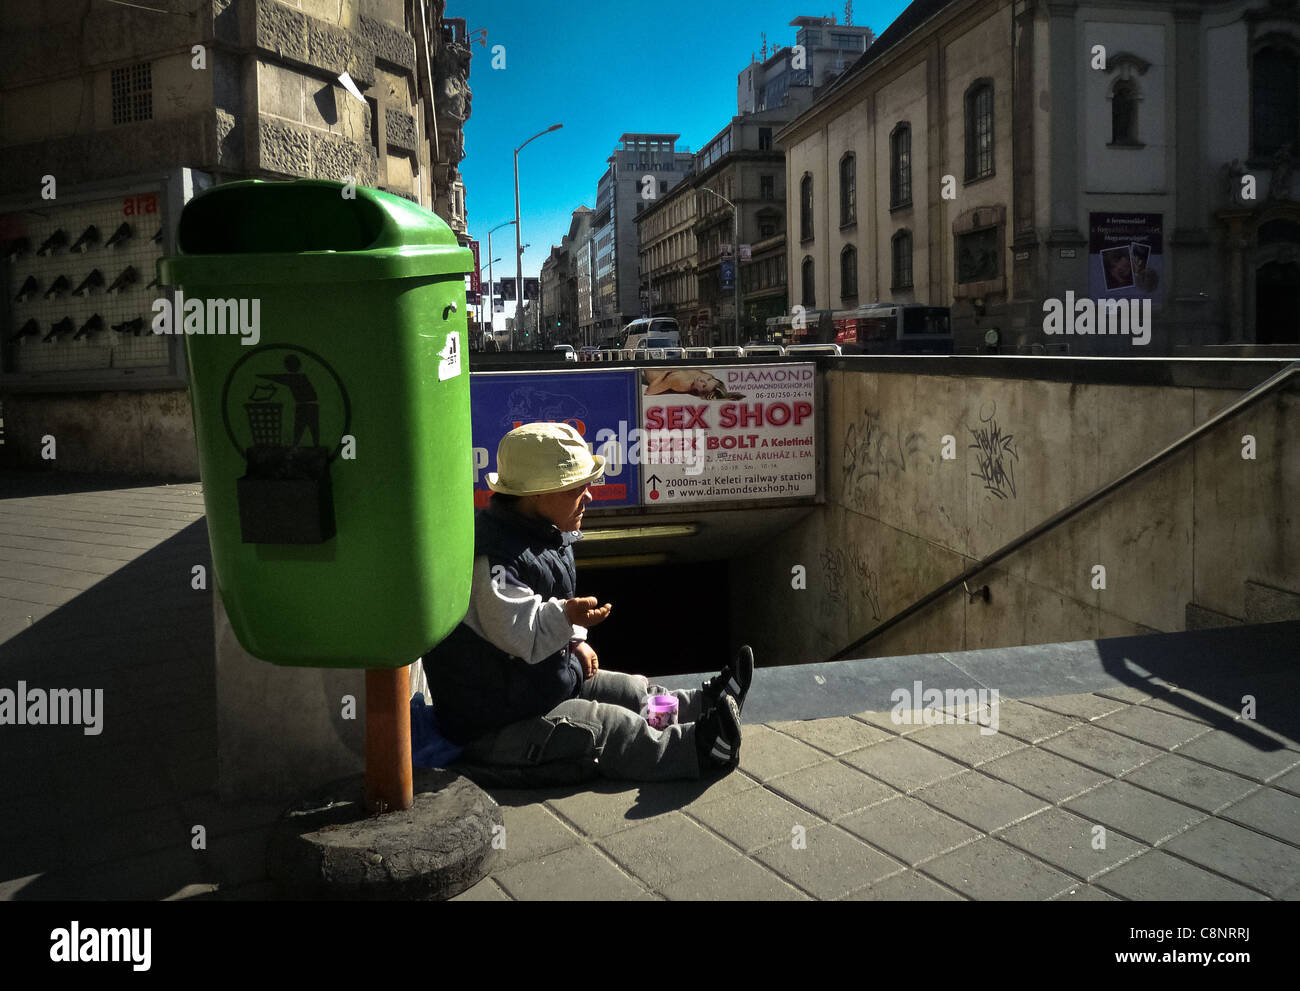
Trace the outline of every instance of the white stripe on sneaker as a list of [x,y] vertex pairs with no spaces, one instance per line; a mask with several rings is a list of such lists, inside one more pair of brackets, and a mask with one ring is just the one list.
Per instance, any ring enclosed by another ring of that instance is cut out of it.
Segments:
[[731,753],[729,750],[725,752],[720,752],[718,747],[715,747],[711,753],[711,756],[724,761],[731,759]]
[[741,690],[741,687],[734,677],[729,680],[728,689],[734,694],[739,694]]

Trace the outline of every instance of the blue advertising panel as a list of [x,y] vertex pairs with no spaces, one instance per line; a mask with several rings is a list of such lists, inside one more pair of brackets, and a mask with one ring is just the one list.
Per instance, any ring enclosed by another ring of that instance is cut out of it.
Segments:
[[555,372],[478,372],[471,374],[471,410],[473,446],[475,505],[481,508],[491,496],[485,475],[496,471],[496,451],[501,438],[514,427],[534,421],[566,422],[576,428],[593,451],[608,460],[603,484],[592,487],[593,509],[640,505],[640,473],[635,443],[629,458],[629,438],[638,432],[638,382],[635,370],[598,369]]

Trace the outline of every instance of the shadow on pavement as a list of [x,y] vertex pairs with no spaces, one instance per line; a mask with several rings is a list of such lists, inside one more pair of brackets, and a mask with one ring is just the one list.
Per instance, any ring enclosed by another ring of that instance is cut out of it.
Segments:
[[[1168,701],[1191,718],[1205,722],[1263,751],[1283,750],[1283,745],[1260,729],[1266,729],[1294,741],[1300,741],[1300,709],[1295,704],[1296,666],[1300,659],[1300,622],[1282,622],[1262,625],[1205,630],[1190,633],[1155,635],[1095,641],[1105,671],[1117,680]],[[1242,719],[1245,695],[1255,699],[1255,720]]]
[[[5,725],[0,753],[0,779],[5,782],[0,830],[0,880],[39,875],[11,895],[16,899],[77,898],[158,898],[174,893],[179,869],[183,884],[200,880],[185,807],[215,787],[217,755],[212,591],[191,588],[191,567],[201,563],[212,573],[205,521],[198,520],[0,644],[0,689],[83,689],[103,690],[98,735],[84,732],[93,726]],[[15,487],[7,485],[16,473],[5,473],[6,497],[114,488],[104,477],[26,474]]]

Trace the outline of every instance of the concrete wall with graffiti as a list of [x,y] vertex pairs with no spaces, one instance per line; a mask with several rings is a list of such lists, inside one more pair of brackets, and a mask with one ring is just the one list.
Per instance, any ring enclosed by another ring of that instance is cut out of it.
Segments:
[[[827,500],[824,510],[764,551],[733,563],[733,606],[762,627],[746,631],[751,643],[767,643],[768,664],[823,660],[975,562],[1153,454],[1235,399],[1239,391],[830,370],[825,378]],[[1230,420],[1166,463],[977,577],[970,590],[989,586],[988,601],[956,591],[869,644],[862,656],[881,656],[1122,636],[1257,619],[1250,590],[1274,590],[1293,603],[1300,597],[1300,459],[1294,447],[1300,396],[1283,391]]]

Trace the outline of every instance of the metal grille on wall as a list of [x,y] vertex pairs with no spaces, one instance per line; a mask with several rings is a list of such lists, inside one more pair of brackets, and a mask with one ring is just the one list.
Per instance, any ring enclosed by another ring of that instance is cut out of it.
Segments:
[[14,373],[167,367],[169,360],[168,338],[151,333],[152,301],[159,296],[154,264],[163,254],[162,216],[159,193],[150,191],[68,205],[20,211],[0,218],[10,238],[4,246],[8,316],[2,371]]
[[111,102],[112,120],[114,125],[153,119],[152,110],[151,63],[146,62],[130,66],[113,69],[111,76]]

